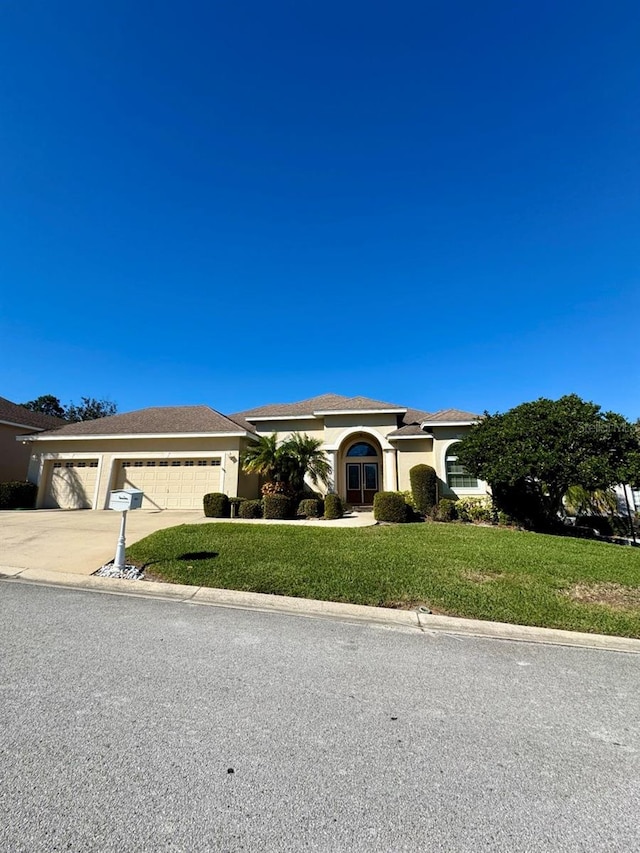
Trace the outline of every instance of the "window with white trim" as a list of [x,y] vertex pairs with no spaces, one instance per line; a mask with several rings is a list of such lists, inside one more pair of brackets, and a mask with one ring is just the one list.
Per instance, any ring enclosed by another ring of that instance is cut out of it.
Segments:
[[446,477],[448,486],[453,489],[460,488],[478,488],[478,480],[461,465],[455,452],[455,445],[453,445],[447,450],[446,457]]

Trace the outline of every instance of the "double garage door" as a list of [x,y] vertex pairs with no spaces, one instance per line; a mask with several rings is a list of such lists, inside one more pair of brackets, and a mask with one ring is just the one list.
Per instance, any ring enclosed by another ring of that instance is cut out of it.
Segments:
[[115,489],[132,488],[140,489],[144,493],[143,508],[178,509],[202,509],[202,499],[206,493],[220,491],[220,459],[195,459],[161,460],[156,459],[134,460],[124,460],[117,463],[118,467]]
[[[143,509],[202,509],[202,500],[205,493],[220,491],[220,458],[194,459],[166,459],[120,460],[116,462],[115,489],[136,488],[144,492]],[[52,462],[44,505],[47,508],[79,509],[93,508],[96,491],[98,472],[98,459],[76,459]]]

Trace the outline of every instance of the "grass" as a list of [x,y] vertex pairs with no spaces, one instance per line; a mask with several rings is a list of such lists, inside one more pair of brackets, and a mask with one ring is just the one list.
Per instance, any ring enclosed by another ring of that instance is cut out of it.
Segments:
[[635,637],[640,637],[640,607],[637,595],[640,582],[640,549],[582,540],[503,529],[455,524],[422,524],[343,529],[335,528],[206,523],[180,526],[159,531],[128,548],[128,559],[145,567],[150,576],[170,582],[388,607],[414,607],[422,604],[439,613],[497,621]]

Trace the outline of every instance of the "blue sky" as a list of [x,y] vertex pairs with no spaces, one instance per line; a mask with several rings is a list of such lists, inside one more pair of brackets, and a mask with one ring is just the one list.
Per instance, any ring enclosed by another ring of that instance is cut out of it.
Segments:
[[526,400],[573,392],[633,418],[640,416],[640,62],[640,4],[633,2],[346,2],[185,2],[7,0],[0,9],[0,341],[0,394],[18,402],[51,392],[66,402],[84,395],[115,399],[121,411],[153,405],[206,404],[225,412],[329,392],[368,396],[425,409],[503,410]]

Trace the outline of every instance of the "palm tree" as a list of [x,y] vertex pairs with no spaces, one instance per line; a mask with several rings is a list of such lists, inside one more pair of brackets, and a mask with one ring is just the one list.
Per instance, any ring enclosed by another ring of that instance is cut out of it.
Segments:
[[295,433],[278,447],[276,432],[268,436],[261,436],[258,442],[252,445],[243,453],[241,462],[244,472],[258,475],[266,481],[262,487],[262,493],[289,492],[293,495],[303,492],[305,476],[309,477],[315,487],[321,483],[326,485],[330,483],[331,468],[325,454],[321,449],[322,441],[304,434]]
[[244,471],[251,474],[256,474],[264,478],[268,481],[280,481],[282,477],[281,452],[277,445],[277,436],[275,432],[269,436],[261,436],[258,441],[247,448],[242,455],[241,462]]
[[331,467],[325,453],[322,449],[322,441],[306,434],[294,433],[280,448],[285,478],[293,490],[299,493],[303,492],[305,476],[309,477],[314,486],[321,484],[328,485],[331,477]]

